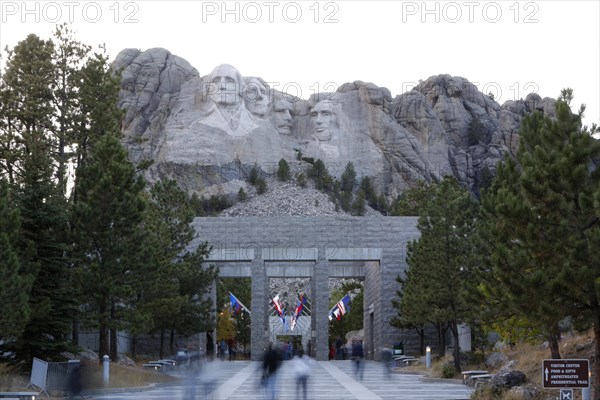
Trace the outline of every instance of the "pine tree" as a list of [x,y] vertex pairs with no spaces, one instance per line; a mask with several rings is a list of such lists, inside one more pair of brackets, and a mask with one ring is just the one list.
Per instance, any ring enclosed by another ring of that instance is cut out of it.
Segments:
[[0,127],[3,131],[3,152],[6,156],[2,172],[12,184],[16,207],[20,210],[19,260],[23,271],[33,279],[29,296],[30,317],[21,335],[15,342],[15,350],[18,358],[28,361],[34,356],[54,359],[68,348],[69,318],[75,308],[68,271],[69,262],[65,256],[67,247],[67,207],[63,193],[56,181],[55,136],[51,133],[54,122],[54,67],[53,63],[54,47],[52,41],[43,41],[34,35],[30,35],[9,52],[7,66],[0,89],[0,95],[4,102],[1,108]]
[[3,276],[0,280],[0,338],[2,342],[0,346],[0,352],[7,351],[21,335],[30,317],[29,296],[31,289],[32,277],[23,273],[21,266],[21,261],[18,256],[17,243],[20,233],[20,218],[17,207],[10,207],[8,184],[0,178],[0,276]]
[[[35,113],[39,130],[48,138],[50,145],[49,150],[58,187],[64,195],[67,191],[68,165],[77,164],[73,154],[83,143],[77,139],[81,136],[81,132],[91,125],[82,109],[90,105],[84,94],[90,86],[82,72],[85,65],[101,56],[89,57],[90,47],[75,40],[72,31],[66,23],[57,27],[53,40],[43,41],[33,34],[18,44],[13,51],[8,52],[7,69],[4,78],[4,88],[11,88],[8,94],[0,88],[0,129],[4,134],[0,135],[2,139],[0,168],[4,169],[12,184],[15,164],[21,147],[19,145],[20,115]],[[88,99],[102,108],[102,96]],[[103,90],[103,85],[95,85],[97,93]]]
[[352,192],[356,183],[356,173],[352,162],[348,162],[346,166],[344,171],[341,176],[341,185],[340,187],[341,191]]
[[[458,344],[458,325],[472,316],[472,306],[468,299],[468,293],[473,290],[476,282],[471,252],[473,227],[477,208],[468,191],[460,186],[454,178],[446,177],[440,184],[436,185],[433,194],[422,211],[418,224],[421,235],[419,239],[410,245],[407,261],[409,267],[405,278],[400,278],[405,292],[397,306],[401,312],[413,307],[423,314],[423,318],[438,327],[438,331],[442,333],[447,327],[452,332],[454,339],[454,365],[457,372],[461,370]],[[413,314],[408,314],[406,321],[401,313],[398,318],[400,325],[407,324],[418,328],[423,321]],[[444,351],[445,343],[441,340],[440,351]]]
[[[200,244],[193,252],[186,249],[197,234],[191,224],[195,216],[188,197],[173,180],[156,183],[150,190],[151,196],[145,224],[147,232],[144,236],[151,240],[146,247],[153,260],[145,261],[143,265],[153,264],[151,269],[141,270],[148,278],[140,286],[139,291],[143,294],[144,306],[152,317],[154,330],[161,333],[161,357],[165,350],[165,334],[170,331],[172,339],[175,332],[186,335],[207,330],[213,323],[211,316],[211,305],[207,295],[217,273],[214,268],[201,266],[208,253],[207,243]],[[171,351],[174,343],[170,343]]]
[[[572,317],[577,328],[594,328],[597,354],[600,354],[600,268],[596,256],[599,249],[600,215],[597,200],[600,172],[595,166],[600,158],[600,143],[591,136],[597,130],[594,125],[591,130],[581,126],[582,108],[578,114],[572,113],[569,104],[573,91],[564,90],[555,105],[556,119],[551,119],[537,112],[526,117],[522,123],[520,146],[515,160],[507,158],[498,168],[498,174],[490,189],[484,193],[481,235],[490,260],[487,286],[489,292],[505,290],[504,302],[513,312],[539,327],[550,340],[552,357],[559,357],[558,342],[560,335],[557,324],[562,318]],[[600,377],[594,379],[594,391],[597,397],[600,392]],[[600,367],[600,361],[596,355],[596,368]]]
[[307,176],[314,181],[317,190],[326,191],[333,189],[333,179],[329,173],[327,168],[322,160],[318,159],[314,163],[307,171]]
[[17,203],[21,213],[22,253],[21,259],[34,278],[30,296],[31,317],[17,345],[17,351],[23,359],[30,360],[34,357],[43,357],[47,359],[58,359],[61,353],[69,349],[71,322],[71,317],[76,307],[74,302],[69,270],[69,261],[67,257],[67,205],[66,200],[53,178],[54,173],[48,149],[48,144],[43,137],[33,135],[26,140],[28,152],[23,159],[23,172],[19,188],[16,192]]
[[426,208],[427,203],[432,196],[432,192],[435,190],[435,186],[424,181],[417,181],[415,185],[403,191],[401,195],[395,200],[393,202],[391,206],[390,214],[394,216],[419,216]]
[[[396,292],[398,299],[392,300],[392,306],[398,310],[398,315],[392,319],[391,325],[400,329],[414,329],[418,334],[420,341],[420,354],[425,354],[425,325],[431,322],[431,318],[429,314],[430,308],[426,297],[421,295],[421,286],[426,282],[418,282],[418,278],[419,269],[408,269],[405,273],[405,277],[397,276],[396,281],[400,284],[400,288]],[[409,243],[408,248],[408,254],[410,254],[415,243]]]
[[80,111],[82,100],[81,94],[87,83],[82,78],[81,70],[86,63],[91,47],[83,44],[74,38],[72,29],[66,24],[58,25],[54,33],[53,72],[52,82],[53,100],[53,124],[50,129],[54,138],[53,154],[56,160],[56,175],[59,187],[63,194],[67,194],[68,166],[75,162],[73,145],[77,143],[78,130],[82,125],[82,115]]
[[258,194],[262,194],[266,193],[268,189],[267,182],[261,177],[256,180],[256,186],[255,184],[257,191]]
[[77,183],[78,200],[74,205],[74,235],[80,275],[79,283],[100,335],[99,348],[101,354],[109,354],[114,360],[117,354],[116,341],[110,341],[110,353],[108,340],[109,330],[112,337],[116,339],[116,330],[122,326],[119,313],[132,300],[136,271],[131,269],[140,251],[140,230],[145,203],[142,193],[145,184],[141,177],[136,176],[135,169],[128,160],[126,152],[113,132],[107,132],[95,145],[88,161],[79,172]]
[[351,210],[352,208],[352,214],[356,216],[362,216],[365,214],[366,208],[366,203],[364,193],[360,190],[359,190],[356,196],[356,197],[352,203]]
[[248,196],[244,189],[242,188],[240,188],[237,195],[238,199],[238,201],[243,202],[247,200]]
[[249,174],[248,181],[252,186],[256,185],[259,178],[259,172],[257,166],[255,166],[257,165],[253,166]]
[[279,180],[282,181],[287,181],[291,178],[289,165],[286,160],[282,158],[279,162],[278,164],[278,168],[277,175]]
[[306,178],[304,174],[305,173],[300,173],[297,175],[296,182],[300,187],[305,188],[307,185]]
[[46,128],[52,124],[52,90],[48,83],[52,81],[53,68],[52,63],[52,56],[54,49],[52,41],[44,41],[35,35],[31,34],[24,40],[18,43],[13,50],[8,52],[6,67],[0,83],[0,150],[0,175],[5,175],[11,185],[17,184],[22,168],[20,161],[25,151],[24,135],[30,136],[36,132],[43,137],[46,133]]

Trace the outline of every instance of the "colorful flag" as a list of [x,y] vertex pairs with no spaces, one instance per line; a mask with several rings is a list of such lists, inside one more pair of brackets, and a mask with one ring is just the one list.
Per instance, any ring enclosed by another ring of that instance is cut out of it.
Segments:
[[294,312],[291,319],[292,320],[291,325],[291,331],[293,331],[296,325],[297,321],[303,310],[304,306],[305,303],[306,305],[306,298],[303,294],[302,296],[301,294],[300,299],[297,299],[297,304]]
[[277,313],[281,319],[283,324],[287,331],[287,325],[284,314],[284,311],[281,304],[278,293],[272,300],[272,301],[277,312]]
[[348,294],[346,294],[331,310],[329,314],[329,321],[333,320],[334,316],[337,320],[340,320],[343,315],[350,311],[350,298]]
[[244,310],[250,314],[250,312],[234,295],[230,292],[229,291],[230,303],[232,310],[235,310],[235,314],[240,312],[240,310]]

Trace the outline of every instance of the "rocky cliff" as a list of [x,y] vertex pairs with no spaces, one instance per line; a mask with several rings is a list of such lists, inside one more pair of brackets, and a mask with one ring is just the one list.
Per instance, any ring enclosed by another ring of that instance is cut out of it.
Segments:
[[267,176],[275,173],[279,159],[294,160],[300,151],[303,156],[322,159],[332,175],[340,177],[348,161],[352,161],[358,176],[372,176],[377,189],[392,199],[417,180],[434,181],[445,175],[453,175],[475,192],[493,173],[504,153],[514,151],[518,141],[518,130],[524,114],[538,109],[552,116],[554,100],[530,93],[524,100],[504,102],[501,106],[464,78],[442,75],[430,77],[411,90],[393,98],[388,89],[360,81],[344,84],[334,93],[319,93],[307,99],[299,99],[271,89],[262,78],[245,77],[232,66],[222,64],[203,77],[185,60],[162,49],[157,48],[144,51],[125,49],[115,59],[114,68],[122,73],[120,104],[126,113],[123,129],[125,142],[134,163],[154,160],[145,175],[150,182],[172,177],[188,192],[202,195],[225,194],[235,195],[245,182],[251,168],[256,165]]

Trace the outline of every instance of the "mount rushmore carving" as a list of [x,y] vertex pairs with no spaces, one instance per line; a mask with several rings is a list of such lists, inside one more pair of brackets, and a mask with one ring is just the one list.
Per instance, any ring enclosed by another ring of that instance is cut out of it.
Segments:
[[189,192],[209,196],[213,194],[235,194],[243,185],[250,169],[256,165],[266,174],[274,174],[279,159],[294,160],[299,150],[304,156],[323,160],[332,174],[339,177],[350,160],[359,176],[372,176],[377,189],[392,198],[417,180],[433,181],[452,174],[475,191],[486,169],[492,172],[505,151],[515,151],[521,118],[536,108],[552,115],[554,100],[531,94],[524,100],[507,101],[501,106],[464,78],[438,75],[421,82],[412,90],[393,98],[388,89],[359,81],[344,84],[334,93],[318,93],[305,100],[274,90],[261,78],[243,76],[235,67],[225,64],[216,66],[209,74],[202,76],[187,61],[160,48],[144,51],[125,49],[116,57],[113,67],[122,73],[120,105],[126,112],[124,123],[124,141],[134,163],[153,159],[153,164],[145,173],[150,183],[165,178],[176,179],[181,187]]

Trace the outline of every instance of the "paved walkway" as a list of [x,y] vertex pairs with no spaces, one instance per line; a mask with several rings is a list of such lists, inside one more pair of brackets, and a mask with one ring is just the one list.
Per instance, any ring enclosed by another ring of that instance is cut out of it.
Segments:
[[[384,377],[382,364],[374,362],[366,362],[362,381],[354,378],[353,366],[350,361],[323,361],[317,363],[309,382],[309,400],[348,400],[352,399],[365,400],[397,399],[416,400],[468,400],[471,392],[470,388],[459,383],[422,380],[420,376],[412,374],[393,373],[389,380]],[[99,400],[145,400],[182,399],[239,400],[262,399],[266,398],[259,385],[260,374],[260,363],[245,361],[225,362],[217,361],[206,365],[199,374],[187,375],[179,374],[183,379],[182,383],[165,385],[141,392],[128,392],[97,395],[92,398]],[[289,362],[284,362],[279,374],[279,400],[296,400],[294,371]]]

